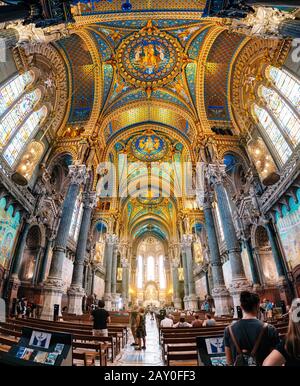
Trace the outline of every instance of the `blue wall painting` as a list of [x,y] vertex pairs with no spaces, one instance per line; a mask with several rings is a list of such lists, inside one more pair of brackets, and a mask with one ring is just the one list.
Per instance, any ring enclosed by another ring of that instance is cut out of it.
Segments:
[[18,211],[13,218],[13,210],[14,212],[13,205],[9,206],[7,210],[5,210],[6,203],[6,199],[2,198],[0,201],[0,265],[7,269],[9,265],[11,259],[15,241],[17,232],[20,225],[20,215]]

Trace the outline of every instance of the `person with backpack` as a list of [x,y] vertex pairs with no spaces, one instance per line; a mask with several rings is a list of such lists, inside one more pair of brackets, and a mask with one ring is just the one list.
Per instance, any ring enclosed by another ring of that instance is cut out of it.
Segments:
[[280,342],[278,333],[275,327],[269,324],[261,322],[257,317],[259,309],[260,300],[258,294],[247,291],[243,291],[240,295],[240,301],[243,314],[243,318],[227,327],[224,333],[224,339],[226,359],[227,365],[232,366],[261,366],[264,360],[269,354]]
[[279,344],[263,362],[263,366],[282,366],[284,365],[289,367],[292,366],[300,367],[300,297],[293,300],[289,313],[289,324],[287,333],[285,337],[284,341],[280,342]]

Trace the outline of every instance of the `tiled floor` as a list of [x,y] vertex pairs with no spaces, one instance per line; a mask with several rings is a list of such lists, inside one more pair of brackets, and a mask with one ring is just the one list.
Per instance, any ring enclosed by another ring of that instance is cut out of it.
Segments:
[[159,344],[159,338],[157,326],[155,320],[151,320],[147,314],[146,323],[146,331],[147,335],[146,340],[146,350],[139,351],[134,349],[131,345],[133,340],[131,335],[128,343],[122,352],[120,356],[111,366],[163,366],[161,351],[161,347]]

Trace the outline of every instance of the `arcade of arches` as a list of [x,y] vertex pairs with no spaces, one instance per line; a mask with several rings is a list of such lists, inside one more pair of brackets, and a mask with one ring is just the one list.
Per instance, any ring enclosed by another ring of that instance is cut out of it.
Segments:
[[[126,309],[134,305],[172,305],[178,309],[198,310],[207,294],[214,302],[216,315],[229,315],[239,304],[239,292],[251,288],[263,298],[289,303],[294,296],[300,296],[300,179],[299,175],[300,109],[300,65],[293,60],[293,48],[290,37],[252,34],[235,28],[226,18],[202,17],[204,1],[185,1],[132,1],[133,9],[129,14],[119,11],[120,2],[95,2],[93,11],[86,1],[73,6],[73,22],[43,29],[22,24],[19,20],[4,21],[1,25],[0,36],[6,42],[5,59],[0,64],[0,294],[11,309],[15,298],[26,297],[36,304],[39,315],[45,319],[53,319],[53,305],[58,304],[72,314],[82,315],[92,296],[105,300],[107,310]],[[297,12],[289,10],[289,14],[297,20]]]

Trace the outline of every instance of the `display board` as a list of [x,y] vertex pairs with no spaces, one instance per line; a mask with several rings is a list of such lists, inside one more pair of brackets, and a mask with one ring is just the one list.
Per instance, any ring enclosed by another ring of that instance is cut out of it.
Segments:
[[25,366],[72,366],[72,338],[71,334],[52,332],[38,329],[34,329],[23,327],[22,331],[22,335],[17,345],[12,346],[9,352],[0,354],[0,363],[11,365]]
[[225,348],[224,343],[224,338],[222,334],[221,336],[205,337],[196,337],[197,344],[198,358],[198,362],[199,366],[226,366]]

